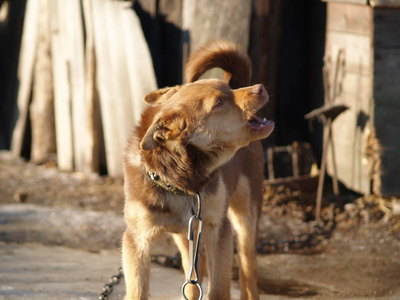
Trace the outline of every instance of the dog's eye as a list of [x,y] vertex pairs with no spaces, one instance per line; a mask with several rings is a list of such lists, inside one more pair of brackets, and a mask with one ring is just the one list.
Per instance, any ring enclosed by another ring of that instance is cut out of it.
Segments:
[[216,102],[214,106],[215,107],[220,106],[226,101],[222,98],[218,98],[216,101]]

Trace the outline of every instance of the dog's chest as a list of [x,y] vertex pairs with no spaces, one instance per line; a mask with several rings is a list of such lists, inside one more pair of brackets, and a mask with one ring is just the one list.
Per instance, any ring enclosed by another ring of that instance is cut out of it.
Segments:
[[166,213],[159,213],[153,216],[153,220],[169,232],[174,233],[178,233],[183,231],[187,226],[188,221],[192,214],[193,199],[192,197],[180,196],[168,194],[159,200],[161,205],[165,208]]

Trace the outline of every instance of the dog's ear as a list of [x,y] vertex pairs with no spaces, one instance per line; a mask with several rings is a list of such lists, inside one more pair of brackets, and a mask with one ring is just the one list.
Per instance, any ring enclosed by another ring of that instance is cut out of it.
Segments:
[[165,133],[164,135],[165,130],[160,122],[157,123],[153,123],[148,129],[140,144],[140,148],[143,150],[151,150],[157,148],[162,142],[165,138]]
[[148,104],[152,106],[160,105],[162,103],[167,100],[179,90],[181,86],[176,86],[172,87],[169,87],[165,88],[152,92],[151,92],[144,97],[144,101]]
[[161,145],[165,145],[167,141],[177,140],[182,134],[186,127],[186,122],[180,118],[175,117],[170,119],[167,121],[163,120],[159,120],[158,122],[152,124],[148,129],[140,144],[141,150],[151,150],[156,148]]

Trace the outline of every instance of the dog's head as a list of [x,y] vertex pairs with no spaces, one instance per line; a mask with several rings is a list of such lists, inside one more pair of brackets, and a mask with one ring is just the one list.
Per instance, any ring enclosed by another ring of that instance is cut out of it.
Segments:
[[256,113],[268,100],[267,92],[262,84],[238,89],[231,89],[227,83],[214,79],[208,79],[198,81],[180,86],[162,89],[151,93],[145,97],[145,101],[157,111],[154,115],[150,125],[143,137],[140,144],[141,149],[149,151],[160,147],[178,155],[184,156],[188,145],[195,147],[214,158],[210,169],[214,169],[224,163],[232,157],[238,149],[247,145],[253,141],[265,138],[273,131],[274,123],[268,120],[257,117]]

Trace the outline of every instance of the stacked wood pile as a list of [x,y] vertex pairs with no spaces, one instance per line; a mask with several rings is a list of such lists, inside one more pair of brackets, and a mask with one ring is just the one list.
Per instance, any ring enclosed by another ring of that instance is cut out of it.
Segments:
[[[129,2],[104,0],[27,0],[18,72],[18,118],[13,135],[11,149],[14,156],[20,156],[26,148],[30,149],[30,159],[37,163],[48,159],[49,154],[57,152],[57,166],[64,170],[74,170],[84,172],[99,172],[103,151],[108,174],[114,176],[122,175],[122,156],[124,145],[135,122],[139,118],[144,105],[143,96],[148,92],[157,88],[151,58],[141,28],[141,24]],[[29,137],[31,131],[31,146]]]
[[[165,56],[159,59],[153,54],[166,46],[168,51],[180,49],[178,65],[182,66],[191,52],[204,43],[214,38],[224,38],[237,42],[247,49],[249,42],[252,3],[246,0],[209,1],[209,5],[204,5],[204,1],[186,1],[180,0],[154,1],[70,0],[28,0],[26,10],[18,73],[18,119],[13,135],[11,149],[15,156],[27,156],[37,163],[47,160],[50,154],[57,153],[57,164],[60,169],[87,172],[98,172],[103,160],[110,176],[117,176],[122,174],[122,156],[124,145],[133,126],[140,116],[144,103],[142,99],[145,93],[158,88],[152,62],[156,63],[156,71],[163,65],[170,66],[169,57]],[[178,80],[168,80],[168,76],[177,70],[161,70],[166,74],[156,75],[161,86],[181,83],[181,73]],[[169,27],[174,27],[175,35],[172,39],[164,35],[168,28],[160,28],[160,20],[167,22]],[[148,17],[154,22],[149,26],[143,19]],[[167,80],[160,80],[163,75]]]
[[[400,91],[399,87],[400,69],[400,0],[377,0],[373,1],[355,0],[353,1],[328,1],[327,13],[326,61],[331,67],[332,72],[338,64],[343,66],[344,70],[338,78],[331,76],[332,82],[336,79],[338,96],[336,100],[345,104],[351,108],[339,116],[333,125],[339,179],[352,189],[364,193],[374,193],[384,195],[400,195],[400,178],[398,174],[400,167],[400,142],[398,130],[400,126],[400,120],[398,116],[400,109]],[[334,169],[328,164],[330,173]]]

